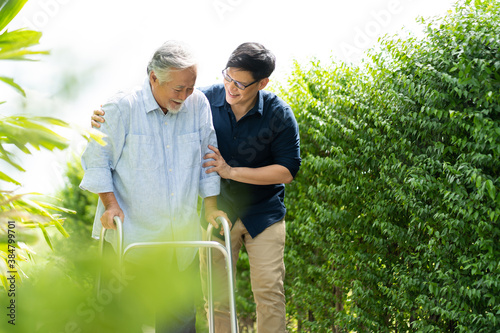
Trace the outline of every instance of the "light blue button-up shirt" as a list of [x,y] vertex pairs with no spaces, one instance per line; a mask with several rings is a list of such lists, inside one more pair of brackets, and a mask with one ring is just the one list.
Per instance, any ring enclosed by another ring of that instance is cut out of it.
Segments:
[[[101,127],[101,131],[108,136],[104,139],[108,145],[102,146],[94,141],[89,142],[82,158],[82,163],[85,173],[80,188],[96,193],[113,192],[125,216],[123,223],[124,247],[133,242],[156,241],[175,241],[200,240],[201,236],[197,206],[198,196],[205,197],[218,195],[220,190],[220,177],[215,173],[205,174],[206,169],[202,168],[202,156],[210,151],[208,145],[217,145],[209,103],[203,93],[196,89],[186,100],[177,114],[163,113],[153,96],[148,78],[142,86],[129,93],[119,93],[102,106],[106,120]],[[196,248],[176,249],[178,263],[181,270],[188,266],[196,254]],[[102,226],[100,219],[105,210],[99,199],[95,217],[92,236],[99,239]],[[106,240],[114,245],[115,235],[113,229],[107,233]]]

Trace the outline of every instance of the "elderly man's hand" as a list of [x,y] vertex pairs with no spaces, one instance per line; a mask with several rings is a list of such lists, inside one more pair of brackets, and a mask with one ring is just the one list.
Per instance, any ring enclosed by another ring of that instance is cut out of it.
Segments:
[[124,222],[124,214],[122,210],[117,203],[106,207],[106,209],[100,220],[101,220],[102,226],[106,229],[116,229],[116,226],[114,222],[114,217],[117,216],[121,219],[122,222]]
[[[226,213],[222,211],[215,208],[209,208],[205,210],[205,219],[211,224],[212,224],[214,228],[219,229],[219,225],[216,220],[216,218],[220,216],[225,218],[228,222],[230,230],[232,228],[232,224],[228,217]],[[223,228],[221,228],[220,232],[220,236],[224,234],[224,232]]]

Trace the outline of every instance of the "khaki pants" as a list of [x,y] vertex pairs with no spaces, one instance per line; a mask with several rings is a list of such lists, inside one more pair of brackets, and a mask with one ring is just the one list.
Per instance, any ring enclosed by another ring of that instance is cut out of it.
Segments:
[[[257,320],[257,333],[281,333],[286,332],[286,313],[284,287],[283,283],[285,274],[284,257],[284,248],[286,233],[284,220],[273,224],[255,238],[251,237],[242,222],[238,219],[231,231],[233,266],[233,271],[236,272],[236,264],[242,244],[244,243],[249,257],[251,284],[256,304]],[[230,318],[227,285],[227,276],[224,256],[217,250],[212,250],[213,268],[213,284],[215,327],[215,333],[222,333],[230,332]],[[200,255],[202,283],[205,295],[207,295],[206,274],[207,270],[206,263],[206,249],[200,249]],[[223,243],[219,238],[213,237],[213,239]],[[203,235],[206,236],[206,230]]]

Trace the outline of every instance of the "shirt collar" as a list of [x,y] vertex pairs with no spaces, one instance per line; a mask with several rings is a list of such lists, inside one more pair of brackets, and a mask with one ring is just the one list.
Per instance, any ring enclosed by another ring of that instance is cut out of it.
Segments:
[[[215,95],[212,101],[211,102],[212,105],[216,107],[222,107],[226,104],[225,93],[225,89],[223,85],[224,84],[220,84],[220,88],[222,93],[214,94]],[[214,85],[215,88],[211,88],[214,89],[216,91],[215,89],[217,88],[217,85]]]
[[143,103],[145,112],[148,113],[155,110],[160,108],[153,95],[149,80],[149,77],[146,77],[143,83],[142,89],[143,91]]
[[[147,77],[144,81],[142,88],[143,92],[143,100],[144,108],[146,113],[157,110],[157,109],[161,110],[161,108],[154,98],[151,87],[149,79],[149,77]],[[187,107],[186,109],[185,101],[182,106],[179,112],[187,112]]]
[[[256,108],[255,113],[257,113],[261,116],[263,115],[264,101],[263,94],[262,90],[259,90],[258,92],[256,106],[257,106],[257,110]],[[255,107],[254,108],[255,110]]]

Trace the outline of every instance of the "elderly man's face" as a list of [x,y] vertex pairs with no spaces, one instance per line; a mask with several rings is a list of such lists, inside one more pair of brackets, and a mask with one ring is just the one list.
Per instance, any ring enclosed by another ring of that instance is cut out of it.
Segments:
[[195,66],[181,70],[175,70],[171,71],[171,76],[170,80],[161,84],[155,73],[152,71],[149,77],[152,91],[155,99],[165,113],[168,111],[174,114],[178,112],[182,106],[185,99],[193,93],[197,75],[197,71]]

